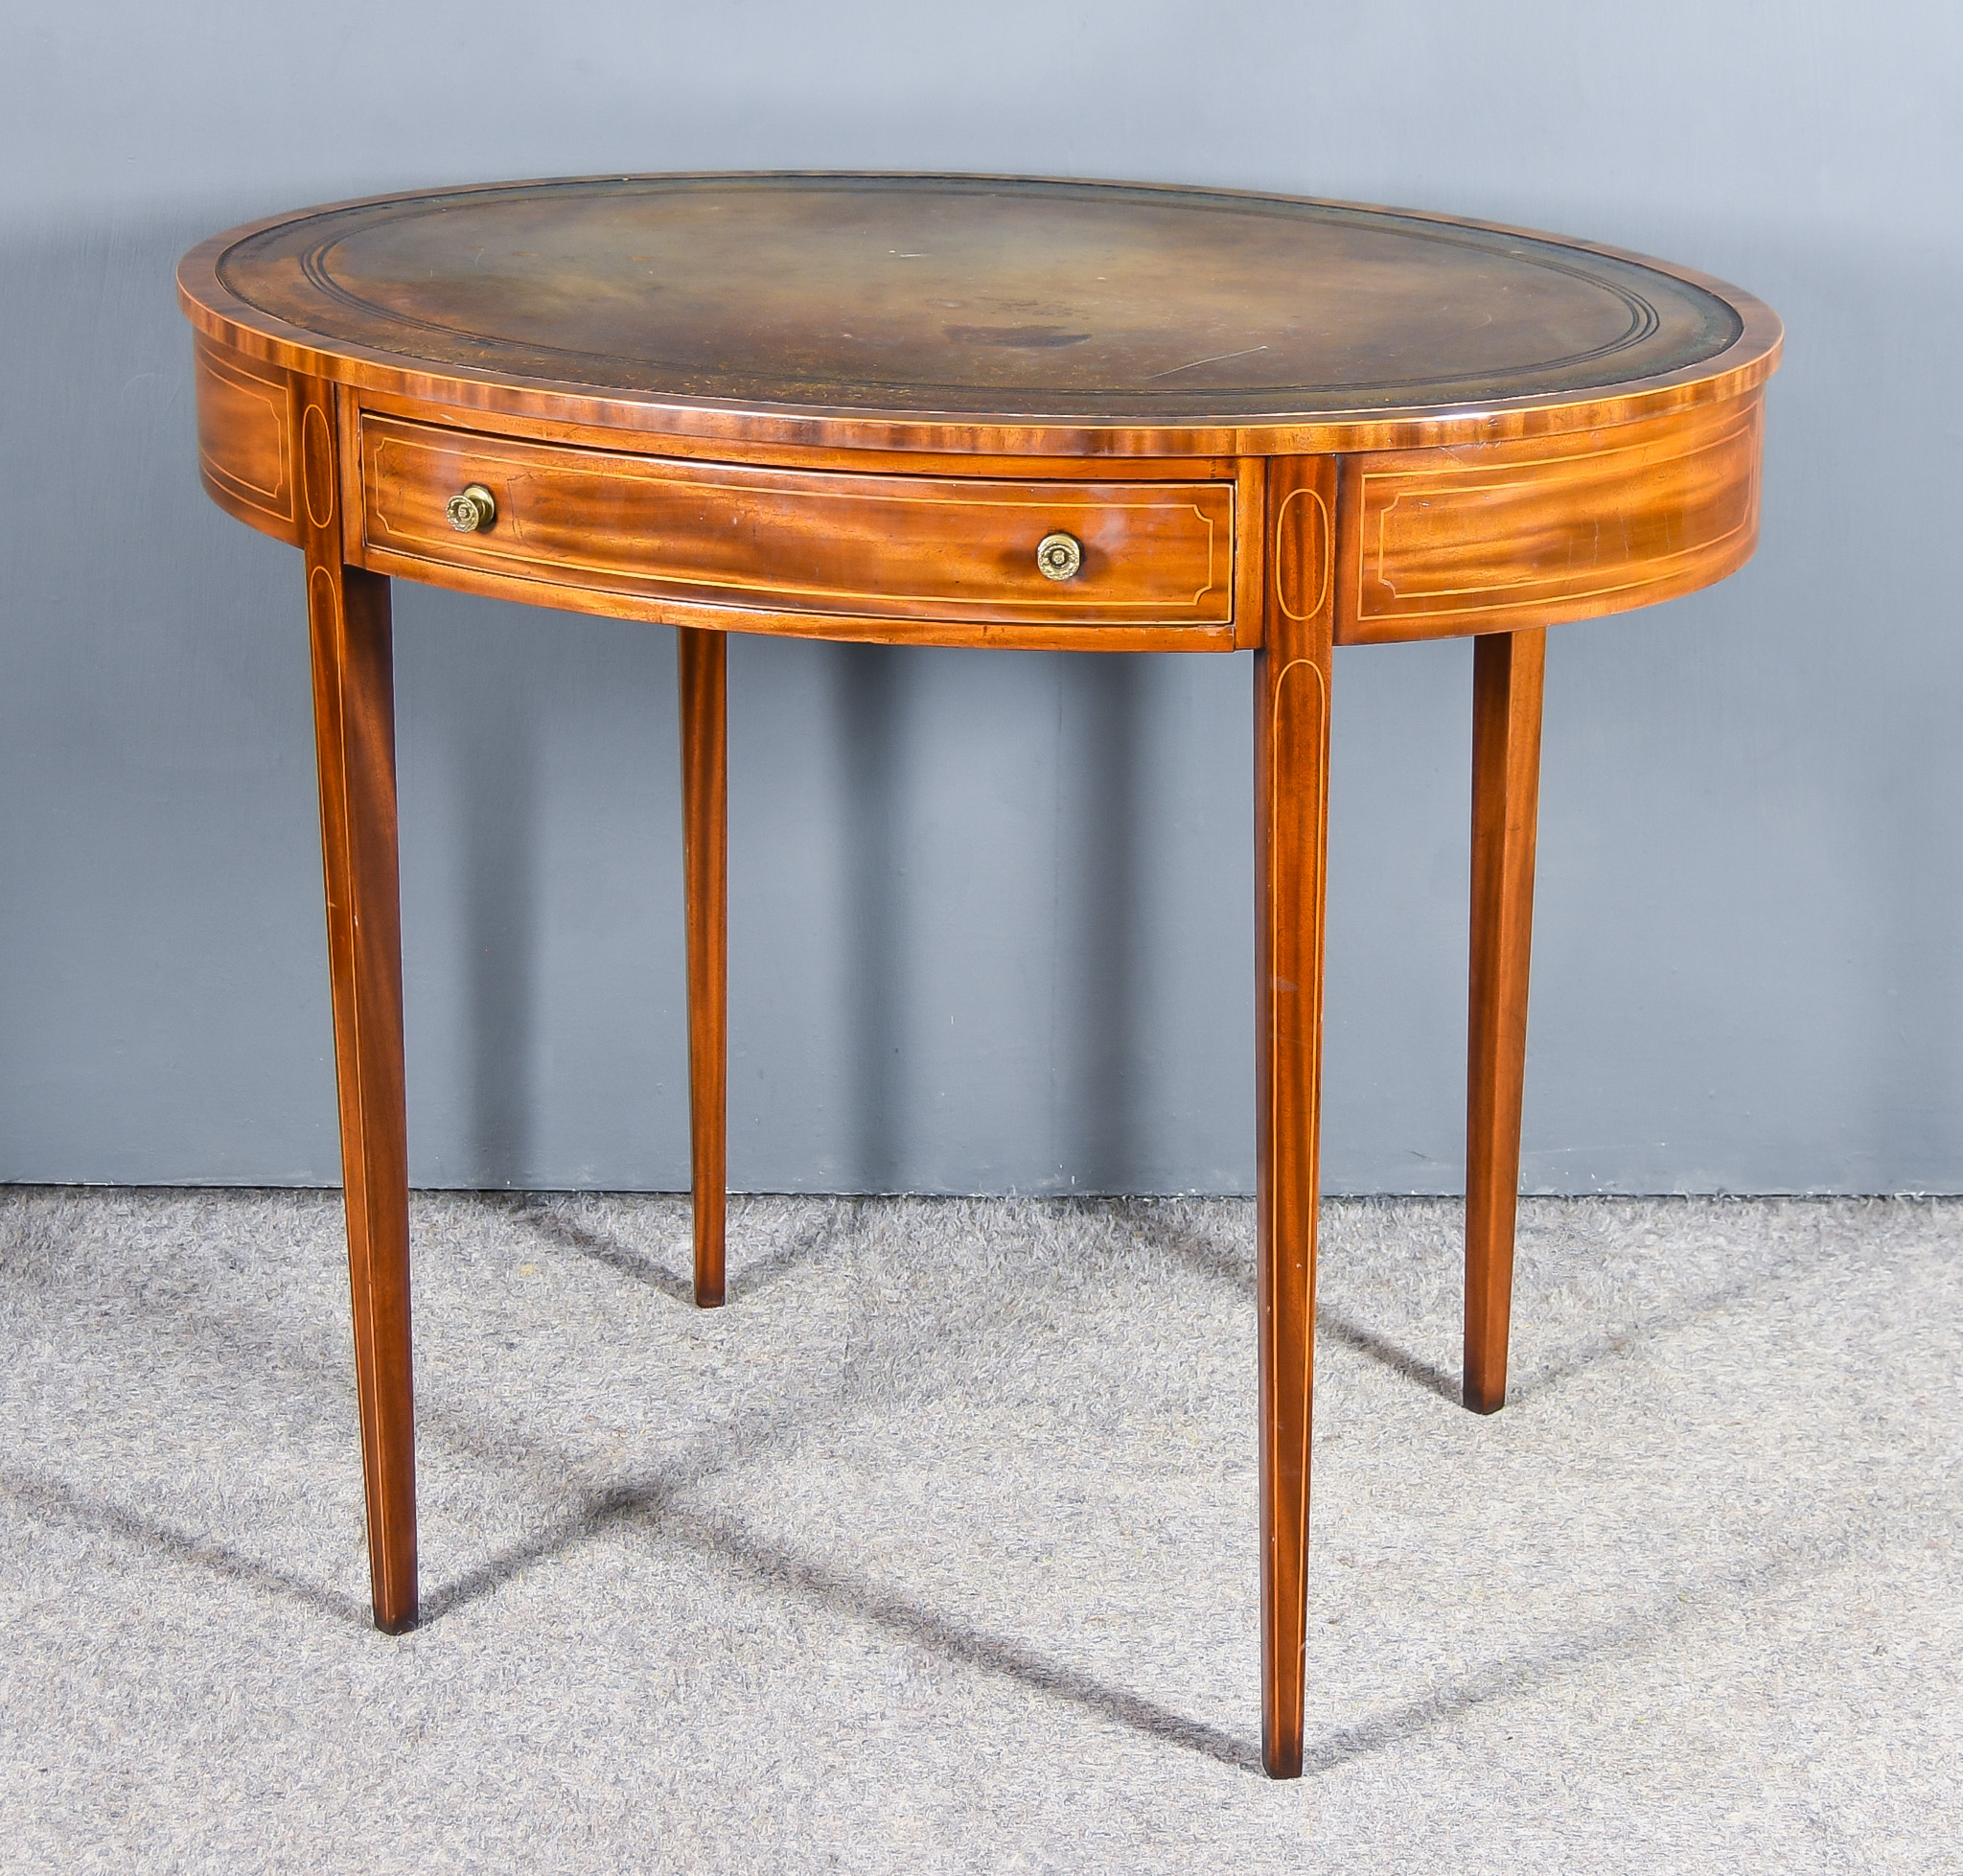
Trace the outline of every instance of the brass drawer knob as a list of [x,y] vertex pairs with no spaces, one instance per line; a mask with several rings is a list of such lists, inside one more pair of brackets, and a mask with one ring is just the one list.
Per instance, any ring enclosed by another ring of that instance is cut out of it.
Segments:
[[451,526],[458,531],[467,533],[489,528],[495,521],[497,512],[495,500],[490,491],[480,484],[472,484],[450,498],[447,504],[446,515]]
[[1076,576],[1082,565],[1082,546],[1075,538],[1065,532],[1051,532],[1039,543],[1036,551],[1037,566],[1045,576],[1053,581],[1065,581]]

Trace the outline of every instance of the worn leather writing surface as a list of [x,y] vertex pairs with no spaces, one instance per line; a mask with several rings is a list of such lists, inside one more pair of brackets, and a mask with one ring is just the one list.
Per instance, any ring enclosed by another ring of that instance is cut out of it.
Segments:
[[279,220],[234,242],[216,257],[216,276],[249,322],[254,313],[335,349],[458,370],[649,397],[911,415],[1236,424],[1562,397],[1691,373],[1737,350],[1744,323],[1726,296],[1676,272],[1582,245],[1425,217],[1284,198],[1122,185],[957,177],[765,176],[610,178],[510,185],[370,201]]

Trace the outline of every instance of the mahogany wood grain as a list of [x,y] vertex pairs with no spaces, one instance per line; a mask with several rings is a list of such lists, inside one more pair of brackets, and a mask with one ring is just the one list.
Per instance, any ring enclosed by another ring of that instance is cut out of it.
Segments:
[[412,561],[384,552],[364,555],[372,569],[453,591],[548,606],[554,610],[665,625],[844,642],[1032,651],[1088,651],[1101,653],[1223,653],[1242,649],[1236,626],[1024,624],[897,618],[847,614],[783,613],[740,606],[698,607],[668,599],[649,599],[586,587],[528,588],[493,569]]
[[[723,1300],[727,1119],[727,631],[876,641],[1123,651],[1255,651],[1259,1316],[1263,1763],[1278,1777],[1302,1769],[1331,645],[1476,633],[1466,1402],[1488,1412],[1504,1401],[1533,884],[1543,627],[1685,593],[1739,567],[1757,539],[1762,387],[1779,362],[1780,322],[1753,296],[1694,272],[1581,242],[1408,211],[1183,188],[987,177],[756,175],[593,178],[415,193],[269,219],[201,243],[179,266],[179,300],[195,330],[201,475],[229,514],[306,549],[358,1368],[377,1621],[400,1629],[417,1614],[402,1023],[387,576],[679,627],[697,1301]],[[1043,583],[1032,551],[1052,527],[1086,544],[1078,583]],[[449,530],[443,504],[473,480],[494,490],[498,518],[474,535]]]
[[[1037,626],[1230,626],[1233,618],[1234,483],[1028,481],[825,473],[677,460],[458,432],[447,428],[369,415],[361,428],[368,565],[440,583],[449,567],[503,576],[510,595],[552,605],[559,588],[657,600],[679,621],[728,606],[775,614]],[[497,512],[490,527],[460,534],[445,519],[445,502],[473,482],[490,490]],[[1058,530],[1082,544],[1082,567],[1068,581],[1047,578],[1037,566],[1037,544]]]
[[727,642],[723,633],[683,628],[677,633],[681,757],[689,1036],[691,1156],[695,1300],[700,1307],[718,1307],[725,1301],[725,1240],[727,1161]]
[[296,428],[300,416],[294,379],[288,373],[199,337],[193,348],[200,476],[207,493],[227,513],[292,546],[300,544],[296,490]]
[[1099,453],[1079,456],[791,442],[761,443],[741,437],[717,437],[581,421],[579,415],[511,411],[492,415],[471,403],[449,405],[366,389],[358,392],[356,407],[364,413],[447,427],[464,433],[515,437],[576,448],[635,453],[669,460],[909,475],[944,475],[1038,481],[1232,481],[1248,458],[1230,453],[1194,455]]
[[1463,1398],[1468,1409],[1491,1414],[1505,1402],[1523,1098],[1545,645],[1544,629],[1481,637],[1475,641],[1466,1162],[1466,1284]]
[[1269,555],[1264,544],[1268,464],[1265,458],[1251,455],[1235,464],[1236,540],[1235,555],[1234,648],[1256,650],[1263,641]]
[[297,385],[300,529],[306,557],[330,962],[357,1375],[375,1621],[391,1634],[412,1628],[418,1619],[417,1552],[404,1081],[390,600],[388,582],[342,562],[335,385],[304,380]]
[[1345,466],[1351,491],[1344,505],[1336,630],[1338,643],[1386,642],[1543,626],[1652,603],[1712,584],[1749,559],[1758,535],[1763,392],[1755,391],[1690,413],[1545,439],[1354,456]]
[[1283,459],[1270,464],[1267,505],[1271,568],[1264,645],[1254,660],[1255,746],[1258,1272],[1263,1762],[1271,1776],[1299,1776],[1303,1759],[1309,1448],[1313,1374],[1331,644],[1329,564],[1336,465],[1327,459]]

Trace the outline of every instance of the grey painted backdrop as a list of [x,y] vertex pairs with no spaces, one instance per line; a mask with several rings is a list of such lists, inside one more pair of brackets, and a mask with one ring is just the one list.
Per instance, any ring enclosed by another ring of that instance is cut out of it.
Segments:
[[[1620,620],[1560,628],[1551,644],[1525,1179],[1555,1191],[1963,1189],[1963,869],[1957,841],[1963,671],[1955,561],[1963,12],[1832,3],[1583,5],[813,4],[139,5],[11,11],[0,105],[0,1179],[334,1183],[338,1172],[298,560],[222,517],[198,492],[175,256],[231,221],[313,201],[454,179],[687,167],[935,167],[1189,180],[1418,205],[1570,232],[1667,256],[1748,285],[1786,316],[1789,362],[1772,388],[1760,558],[1720,590]],[[744,639],[732,641],[732,1180],[764,1190],[1245,1190],[1252,1178],[1248,660],[881,651]],[[678,1188],[686,1171],[672,634],[398,589],[398,658],[412,1174],[427,1184]],[[1469,655],[1451,644],[1338,655],[1326,1170],[1335,1191],[1460,1187]]]

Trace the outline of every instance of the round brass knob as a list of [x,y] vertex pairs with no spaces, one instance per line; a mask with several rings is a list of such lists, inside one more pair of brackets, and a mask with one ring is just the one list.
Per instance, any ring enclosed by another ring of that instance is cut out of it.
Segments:
[[1061,582],[1074,577],[1082,566],[1082,545],[1075,538],[1065,532],[1051,532],[1039,543],[1035,553],[1038,568],[1049,579]]
[[482,485],[473,483],[450,498],[446,510],[447,519],[455,530],[466,533],[487,529],[494,523],[497,512],[495,500],[490,491]]

